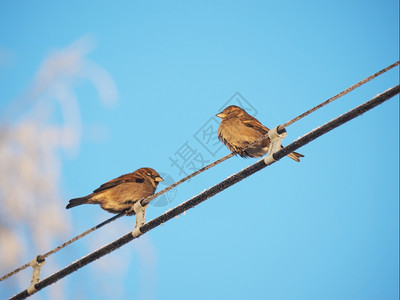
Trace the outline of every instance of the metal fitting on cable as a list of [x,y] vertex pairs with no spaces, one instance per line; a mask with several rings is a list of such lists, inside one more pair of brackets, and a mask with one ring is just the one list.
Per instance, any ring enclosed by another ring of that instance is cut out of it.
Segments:
[[31,295],[37,292],[36,287],[35,289],[35,284],[39,282],[40,280],[41,267],[45,264],[45,260],[39,255],[38,254],[30,263],[30,265],[33,269],[32,275],[31,284],[27,290],[28,294]]
[[271,142],[269,148],[268,155],[263,159],[265,164],[269,165],[273,163],[277,161],[276,160],[273,156],[274,154],[282,148],[282,139],[286,137],[287,133],[285,128],[280,129],[278,124],[278,126],[268,131],[268,136]]
[[133,210],[134,210],[136,215],[135,228],[132,232],[132,235],[135,237],[142,235],[142,231],[141,233],[140,228],[145,222],[145,215],[146,209],[148,205],[142,206],[141,201],[137,201],[133,206]]

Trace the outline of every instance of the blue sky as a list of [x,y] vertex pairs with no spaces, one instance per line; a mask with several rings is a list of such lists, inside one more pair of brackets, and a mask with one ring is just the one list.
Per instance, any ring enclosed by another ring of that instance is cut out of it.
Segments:
[[[207,1],[203,3],[180,1],[123,1],[112,4],[106,1],[57,3],[50,1],[0,3],[0,112],[2,125],[15,126],[30,118],[47,126],[68,126],[72,134],[59,137],[60,149],[55,151],[56,179],[53,186],[60,195],[53,205],[65,227],[64,234],[49,236],[48,244],[29,240],[15,267],[112,216],[96,206],[87,205],[68,210],[63,209],[70,198],[86,195],[106,181],[147,165],[177,180],[183,176],[171,160],[178,158],[185,144],[195,151],[185,170],[228,154],[228,150],[198,139],[222,106],[239,100],[251,106],[256,117],[267,126],[272,127],[285,122],[399,59],[399,1]],[[36,295],[36,299],[64,298],[69,299],[247,299],[399,299],[399,100],[398,96],[298,150],[306,156],[300,163],[285,159],[265,169],[102,259],[78,271]],[[399,83],[399,71],[397,67],[348,95],[289,127],[285,144]],[[134,218],[125,217],[50,257],[42,272],[45,276],[128,232],[134,225]],[[168,205],[150,205],[146,218],[153,218],[256,161],[235,157],[182,185]],[[0,283],[0,294],[8,297],[26,287],[23,278]],[[5,223],[24,241],[32,223],[19,230],[24,220],[15,219],[0,222],[0,231]],[[64,57],[78,57],[74,63],[63,64]],[[1,276],[13,268],[1,267]],[[57,73],[56,81],[45,81]],[[34,253],[27,248],[35,244]]]

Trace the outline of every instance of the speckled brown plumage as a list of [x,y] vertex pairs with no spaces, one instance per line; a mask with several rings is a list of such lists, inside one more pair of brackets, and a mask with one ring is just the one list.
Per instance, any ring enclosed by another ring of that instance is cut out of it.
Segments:
[[122,175],[105,183],[95,190],[94,190],[92,194],[79,198],[71,199],[66,207],[68,209],[83,204],[100,204],[101,208],[112,213],[119,213],[130,209],[135,202],[146,197],[153,195],[159,182],[163,181],[163,179],[153,168],[141,168],[131,173]]
[[[232,105],[227,107],[220,113],[216,115],[221,118],[221,123],[218,129],[218,137],[228,148],[232,152],[243,157],[261,157],[267,153],[270,145],[270,139],[267,138],[248,148],[255,141],[262,136],[268,133],[269,129],[252,116],[248,114],[245,110],[237,106]],[[287,156],[299,162],[301,157],[305,156],[296,152],[292,152]]]

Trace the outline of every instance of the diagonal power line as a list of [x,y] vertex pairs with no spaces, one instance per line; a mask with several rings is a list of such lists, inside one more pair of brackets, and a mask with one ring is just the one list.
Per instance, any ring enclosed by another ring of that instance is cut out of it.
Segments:
[[400,61],[398,61],[394,63],[385,68],[366,78],[362,80],[350,87],[336,95],[332,97],[302,114],[287,122],[282,125],[279,126],[280,130],[287,127],[308,115],[339,98],[347,94],[357,88],[377,77],[382,74],[399,65]]
[[[280,131],[322,107],[345,95],[364,84],[379,76],[400,64],[400,60],[394,63],[370,76],[362,80],[338,94],[323,102],[304,113],[278,127],[279,131]],[[188,180],[201,173],[236,155],[231,153],[196,171],[155,194],[140,201],[143,207],[144,206],[156,198]],[[46,253],[43,255],[38,255],[37,258],[38,262],[43,261],[49,256],[57,252],[72,243],[111,222],[125,215],[125,211],[118,214],[95,226],[78,235],[59,246]],[[7,274],[0,278],[0,282],[21,271],[30,266],[30,262],[24,265]],[[248,146],[248,148],[268,137],[267,134],[258,139]]]
[[[133,240],[139,236],[157,227],[167,221],[190,209],[224,190],[286,156],[288,154],[307,144],[328,132],[355,118],[379,105],[400,93],[400,86],[398,85],[378,95],[361,105],[307,133],[292,143],[273,154],[273,160],[269,160],[268,163],[263,159],[222,181],[208,189],[175,207],[175,208],[157,217],[142,225],[138,231],[129,232],[120,238],[110,243],[82,258],[76,261],[68,266],[40,281],[34,285],[34,293],[50,285],[90,263],[115,250]],[[22,299],[30,296],[27,289],[9,299]]]
[[[143,206],[147,204],[154,199],[165,193],[188,180],[197,175],[234,156],[235,155],[231,153],[190,174],[184,178],[176,182],[155,194],[142,200],[142,204]],[[57,252],[72,243],[96,230],[117,219],[125,215],[125,212],[122,212],[116,215],[93,227],[78,235],[64,243],[48,252],[42,255],[37,255],[37,261],[40,262],[44,261],[47,257]],[[24,265],[7,274],[0,278],[0,282],[12,276],[30,266],[30,261]]]

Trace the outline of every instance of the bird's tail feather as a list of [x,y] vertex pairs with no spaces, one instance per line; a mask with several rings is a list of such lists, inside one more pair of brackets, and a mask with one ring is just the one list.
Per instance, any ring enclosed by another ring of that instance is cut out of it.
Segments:
[[293,152],[287,155],[287,156],[298,162],[300,162],[300,157],[304,157],[305,156],[301,154],[296,152]]
[[88,196],[77,198],[76,198],[69,200],[69,204],[66,206],[66,210],[67,209],[80,205],[88,203],[88,199],[89,199],[91,195],[88,195]]

